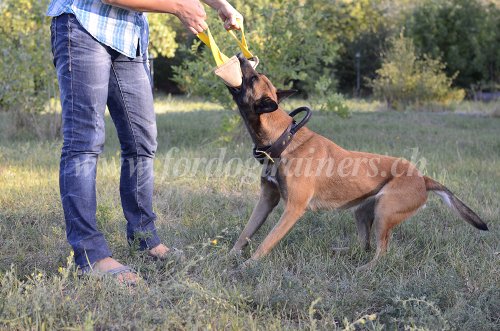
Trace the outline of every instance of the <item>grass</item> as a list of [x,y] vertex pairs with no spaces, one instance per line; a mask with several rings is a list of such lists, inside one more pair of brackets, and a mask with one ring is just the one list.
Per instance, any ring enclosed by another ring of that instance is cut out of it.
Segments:
[[[346,121],[327,114],[314,114],[309,127],[347,148],[421,159],[424,172],[444,183],[488,222],[490,232],[479,232],[450,213],[437,198],[431,197],[423,210],[395,230],[388,255],[370,272],[356,272],[354,268],[370,260],[372,253],[361,252],[355,240],[355,225],[350,212],[308,212],[268,257],[236,278],[228,275],[240,261],[229,256],[228,252],[248,218],[258,195],[258,168],[251,159],[251,144],[248,137],[228,142],[219,140],[221,126],[229,112],[209,103],[164,97],[157,101],[159,148],[156,159],[155,208],[159,232],[165,243],[184,249],[188,258],[182,262],[157,262],[129,249],[124,236],[125,223],[121,210],[118,189],[119,147],[112,124],[107,117],[107,142],[98,169],[98,222],[118,259],[136,268],[146,280],[134,290],[123,289],[110,279],[76,279],[64,230],[64,222],[58,194],[58,160],[61,141],[39,141],[25,131],[12,136],[0,135],[0,329],[176,329],[280,330],[285,329],[361,329],[498,330],[500,326],[500,231],[500,118],[447,113],[402,113],[372,111],[378,107],[365,104]],[[236,165],[229,172],[215,163],[208,175],[204,167],[188,173],[183,165],[188,160],[218,157],[225,151],[220,148],[226,148],[225,160],[238,156],[245,161],[245,176],[233,175]],[[249,256],[277,220],[282,209],[281,204],[260,231],[245,256]],[[8,113],[0,115],[0,131],[11,126]],[[336,255],[330,248],[349,244],[349,251]]]

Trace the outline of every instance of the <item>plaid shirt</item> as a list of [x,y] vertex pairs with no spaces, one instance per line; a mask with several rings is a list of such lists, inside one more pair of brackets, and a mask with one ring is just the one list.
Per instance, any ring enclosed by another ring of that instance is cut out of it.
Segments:
[[114,49],[130,58],[135,58],[138,54],[142,55],[147,49],[149,38],[149,34],[148,23],[146,17],[142,12],[132,11],[104,4],[99,0],[52,0],[49,6],[46,14],[49,16],[58,16],[64,13],[73,13],[81,25],[95,38],[102,43]]

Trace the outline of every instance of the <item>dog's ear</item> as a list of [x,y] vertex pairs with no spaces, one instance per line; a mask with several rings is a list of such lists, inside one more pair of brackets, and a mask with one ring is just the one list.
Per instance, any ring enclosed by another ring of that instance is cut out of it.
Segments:
[[292,89],[288,90],[284,90],[278,89],[277,91],[278,103],[279,103],[286,98],[298,92],[297,90]]
[[270,98],[271,97],[263,97],[256,102],[255,106],[255,110],[257,114],[265,113],[269,113],[274,111],[278,109],[278,103]]

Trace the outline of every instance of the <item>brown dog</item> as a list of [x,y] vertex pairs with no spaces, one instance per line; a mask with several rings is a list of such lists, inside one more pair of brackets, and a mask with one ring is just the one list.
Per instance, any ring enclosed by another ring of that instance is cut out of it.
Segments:
[[[288,145],[280,154],[280,158],[265,163],[264,175],[261,180],[261,195],[246,226],[232,249],[232,253],[239,253],[247,244],[249,240],[264,222],[275,206],[283,199],[285,206],[284,212],[278,222],[251,257],[250,261],[256,260],[267,254],[290,230],[307,209],[325,208],[330,209],[353,208],[358,230],[358,237],[363,247],[368,249],[370,245],[370,234],[373,224],[378,247],[373,260],[361,268],[370,267],[386,252],[391,230],[396,226],[416,213],[419,208],[425,204],[429,190],[438,193],[447,205],[466,221],[480,230],[488,230],[487,225],[469,208],[444,186],[432,179],[421,174],[414,165],[404,159],[374,154],[346,150],[324,137],[302,126],[295,134]],[[262,146],[267,146],[282,140],[284,132],[291,129],[293,118],[278,106],[280,100],[290,94],[290,91],[278,91],[266,76],[255,71],[244,57],[239,56],[243,77],[242,88],[229,88],[257,150]]]

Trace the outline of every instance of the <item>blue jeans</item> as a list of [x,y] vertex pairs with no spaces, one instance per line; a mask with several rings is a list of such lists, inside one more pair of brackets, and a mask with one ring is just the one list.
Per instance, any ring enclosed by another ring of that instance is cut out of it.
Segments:
[[51,43],[61,96],[64,141],[62,149],[60,167],[60,190],[66,225],[67,238],[75,253],[75,261],[81,268],[112,255],[103,235],[96,227],[96,167],[99,154],[103,151],[105,137],[104,114],[107,105],[118,135],[121,147],[121,167],[120,192],[122,207],[127,223],[127,238],[129,243],[138,242],[140,249],[149,249],[161,244],[154,223],[156,217],[152,207],[153,183],[153,161],[157,145],[156,140],[157,132],[147,55],[128,58],[93,38],[78,22],[74,15],[64,14],[53,19],[51,26]]

